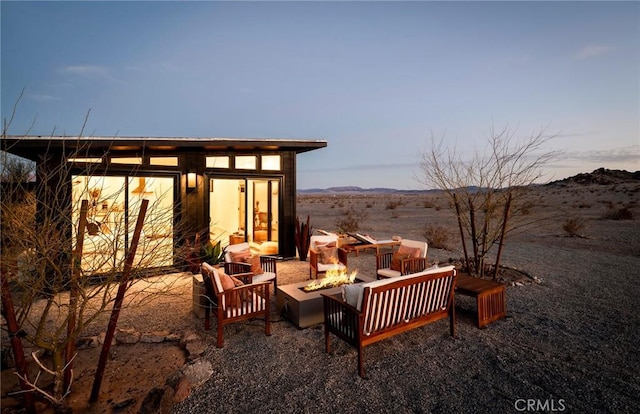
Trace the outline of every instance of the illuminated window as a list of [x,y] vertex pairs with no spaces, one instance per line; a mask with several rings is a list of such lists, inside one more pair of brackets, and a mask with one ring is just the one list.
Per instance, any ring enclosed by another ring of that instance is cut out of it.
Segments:
[[235,159],[235,165],[236,169],[240,169],[255,170],[256,168],[256,156],[251,155],[253,156],[236,156]]
[[269,170],[278,171],[282,168],[281,167],[280,161],[281,159],[280,155],[262,155],[261,158],[261,162],[262,170]]
[[142,158],[140,157],[123,157],[121,158],[111,158],[111,160],[110,160],[112,164],[133,164],[142,165]]
[[229,161],[229,157],[227,156],[213,156],[209,157],[206,157],[206,167],[209,168],[215,168],[228,169],[230,164]]
[[178,158],[176,157],[150,157],[150,165],[169,166],[178,166]]
[[70,158],[69,157],[68,162],[79,163],[100,163],[102,162],[102,158],[79,158],[75,157],[77,158]]

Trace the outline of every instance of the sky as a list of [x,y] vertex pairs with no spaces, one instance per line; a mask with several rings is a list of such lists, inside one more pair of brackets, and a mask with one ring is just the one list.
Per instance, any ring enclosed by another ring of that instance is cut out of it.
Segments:
[[0,2],[1,26],[1,118],[9,120],[23,89],[8,133],[39,135],[79,135],[88,113],[84,136],[122,136],[320,139],[328,141],[328,147],[298,155],[297,189],[349,186],[426,189],[419,164],[433,137],[466,157],[476,150],[483,151],[491,130],[506,128],[519,140],[540,133],[552,137],[542,151],[562,151],[562,156],[544,167],[542,181],[560,179],[599,168],[640,170],[640,2],[441,2],[415,1],[163,2]]

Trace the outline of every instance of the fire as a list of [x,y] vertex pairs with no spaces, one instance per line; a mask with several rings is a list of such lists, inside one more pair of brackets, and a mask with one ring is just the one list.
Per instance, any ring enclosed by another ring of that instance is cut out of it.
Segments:
[[331,288],[354,283],[358,271],[354,271],[349,274],[345,268],[340,269],[337,263],[336,263],[333,268],[328,270],[325,277],[321,279],[313,281],[303,288],[304,292],[309,292],[317,290]]

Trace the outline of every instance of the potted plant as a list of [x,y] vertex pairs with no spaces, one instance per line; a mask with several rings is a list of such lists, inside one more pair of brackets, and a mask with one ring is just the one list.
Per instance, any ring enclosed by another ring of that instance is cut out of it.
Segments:
[[310,225],[310,219],[308,214],[307,218],[306,223],[301,223],[298,217],[296,215],[295,240],[296,246],[298,250],[299,257],[301,261],[306,261],[310,244],[310,239],[313,229]]

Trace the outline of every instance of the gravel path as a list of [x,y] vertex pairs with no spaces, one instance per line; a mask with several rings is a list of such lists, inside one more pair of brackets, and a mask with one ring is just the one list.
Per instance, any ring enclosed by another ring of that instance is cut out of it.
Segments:
[[[474,303],[459,297],[458,338],[449,337],[447,319],[380,342],[364,349],[367,380],[361,379],[356,373],[357,351],[334,337],[330,354],[325,353],[322,325],[299,330],[275,314],[271,338],[263,335],[263,322],[256,321],[229,327],[225,333],[225,348],[210,347],[205,355],[214,365],[215,371],[209,380],[173,409],[173,413],[247,412],[308,413],[329,412],[352,413],[409,412],[515,412],[532,411],[558,411],[588,413],[635,413],[640,405],[640,361],[637,345],[640,341],[640,323],[636,303],[640,294],[637,282],[640,257],[590,250],[522,242],[511,243],[505,253],[505,263],[522,269],[542,279],[542,283],[507,288],[508,317],[481,330],[476,328],[469,310]],[[308,264],[297,261],[281,262],[278,269],[280,284],[303,280],[308,276]],[[356,258],[350,256],[350,265],[365,273],[374,272],[375,258],[368,253]],[[450,253],[432,250],[429,257],[445,261]]]

